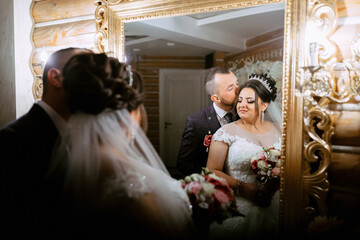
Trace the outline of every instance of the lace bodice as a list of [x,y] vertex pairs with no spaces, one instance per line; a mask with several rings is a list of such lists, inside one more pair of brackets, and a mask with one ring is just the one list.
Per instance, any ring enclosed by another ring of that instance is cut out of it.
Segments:
[[281,137],[280,131],[274,124],[272,127],[267,133],[263,134],[254,134],[242,128],[234,122],[224,126],[217,131],[213,136],[212,140],[225,142],[229,145],[228,153],[224,168],[225,173],[236,179],[246,182],[258,183],[259,182],[255,179],[255,175],[250,171],[250,160],[253,155],[261,151],[263,147],[268,147],[272,146],[276,148],[280,149],[281,145],[280,143]]

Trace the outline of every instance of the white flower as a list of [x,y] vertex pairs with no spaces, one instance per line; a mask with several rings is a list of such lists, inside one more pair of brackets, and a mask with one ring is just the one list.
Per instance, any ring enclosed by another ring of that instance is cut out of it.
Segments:
[[206,195],[211,196],[213,192],[214,193],[215,192],[215,188],[213,184],[211,183],[206,182],[204,183],[203,184],[203,190]]
[[205,179],[202,175],[197,173],[194,173],[190,175],[190,179],[194,181],[198,181],[202,182],[206,180]]
[[216,180],[220,181],[221,180],[218,176],[213,173],[209,174],[208,176]]
[[265,161],[261,160],[259,161],[258,162],[258,167],[261,171],[265,171],[265,173],[267,169],[267,165]]
[[278,160],[275,165],[277,167],[281,167],[281,160]]
[[269,151],[270,155],[275,156],[280,156],[281,153],[279,153],[281,152],[275,149],[274,149]]
[[186,176],[184,179],[185,183],[190,183],[192,181],[190,176]]
[[209,208],[209,204],[206,202],[202,202],[198,204],[200,208],[207,209]]
[[258,160],[258,155],[256,154],[253,156],[252,157],[250,161],[251,163],[256,160]]

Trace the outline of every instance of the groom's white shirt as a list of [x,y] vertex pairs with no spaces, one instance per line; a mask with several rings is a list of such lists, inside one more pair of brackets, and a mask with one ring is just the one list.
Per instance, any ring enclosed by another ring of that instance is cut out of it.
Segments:
[[[227,113],[228,112],[220,108],[213,102],[213,106],[217,115],[217,118],[221,126],[222,126],[228,123],[226,119],[224,118]],[[234,117],[235,115],[235,114],[233,110],[232,111]]]

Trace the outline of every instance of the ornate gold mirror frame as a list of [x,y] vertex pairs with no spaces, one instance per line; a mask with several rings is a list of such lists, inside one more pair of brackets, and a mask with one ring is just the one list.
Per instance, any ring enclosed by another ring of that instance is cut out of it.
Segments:
[[[336,11],[335,0],[284,0],[181,0],[100,0],[96,3],[97,7],[95,14],[97,29],[95,40],[95,44],[99,52],[107,52],[124,61],[125,48],[124,23],[129,22],[156,18],[207,12],[282,2],[285,2],[284,47],[283,59],[282,140],[282,158],[284,163],[281,172],[280,197],[280,228],[283,235],[288,236],[303,230],[312,215],[317,214],[326,214],[325,200],[329,185],[327,178],[327,169],[331,152],[330,140],[333,130],[331,114],[327,111],[326,106],[332,98],[339,98],[334,91],[333,72],[335,51],[332,43],[327,39],[336,25]],[[319,64],[312,66],[312,59],[319,60]],[[308,31],[315,26],[316,32]],[[317,165],[316,170],[312,170],[313,165]]]

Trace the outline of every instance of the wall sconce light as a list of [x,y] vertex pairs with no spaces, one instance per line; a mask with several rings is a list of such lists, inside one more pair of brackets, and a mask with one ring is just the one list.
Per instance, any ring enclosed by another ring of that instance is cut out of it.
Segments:
[[309,45],[310,62],[310,66],[314,66],[314,67],[319,65],[318,58],[318,49],[317,42],[310,42]]
[[309,53],[308,66],[302,67],[299,76],[300,81],[298,89],[301,95],[302,95],[310,102],[314,105],[316,105],[315,96],[320,97],[324,97],[336,103],[346,103],[352,98],[359,102],[360,98],[360,33],[351,48],[353,57],[350,59],[344,59],[342,63],[338,63],[338,71],[341,70],[342,74],[337,79],[335,76],[335,68],[337,64],[336,58],[334,57],[325,62],[319,62],[319,43],[313,42],[309,42]]

